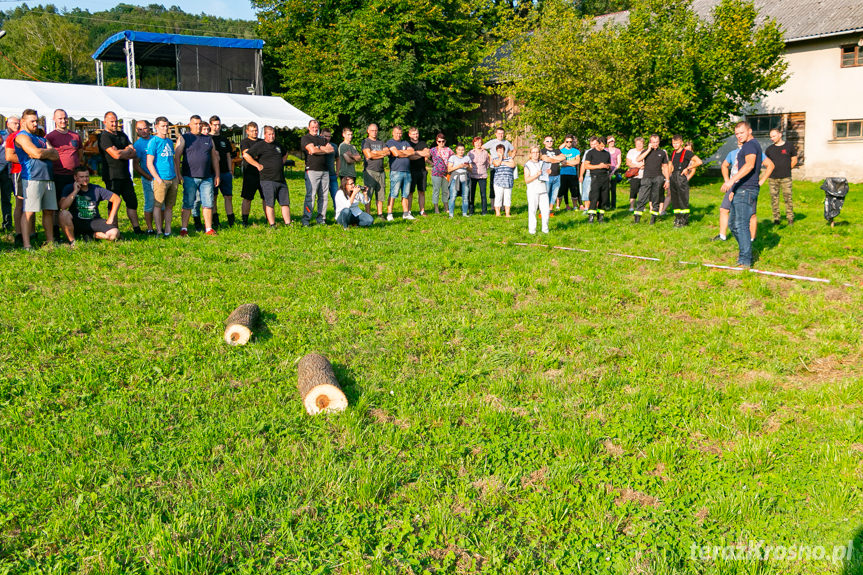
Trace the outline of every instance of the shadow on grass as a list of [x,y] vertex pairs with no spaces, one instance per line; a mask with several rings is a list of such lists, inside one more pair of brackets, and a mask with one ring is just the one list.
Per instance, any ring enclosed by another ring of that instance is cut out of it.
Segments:
[[260,342],[265,342],[273,338],[272,334],[267,325],[270,320],[276,320],[276,314],[269,312],[261,311],[259,315],[259,319],[254,331],[253,341]]
[[354,371],[348,366],[337,363],[332,363],[333,369],[340,386],[348,400],[349,405],[356,405],[359,399],[360,395],[354,375]]
[[781,240],[781,236],[776,231],[776,227],[771,224],[761,224],[758,229],[755,240],[752,244],[752,249],[753,263],[759,259],[762,252],[769,251],[778,246]]
[[852,547],[850,550],[846,550],[846,556],[842,572],[842,575],[863,575],[863,526],[856,533],[851,541]]

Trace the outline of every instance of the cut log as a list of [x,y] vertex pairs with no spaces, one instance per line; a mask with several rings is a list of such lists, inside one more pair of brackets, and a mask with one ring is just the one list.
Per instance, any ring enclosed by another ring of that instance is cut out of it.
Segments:
[[258,321],[260,312],[258,304],[242,304],[234,310],[226,320],[226,328],[224,334],[224,341],[230,345],[244,345],[250,340],[254,328]]
[[338,383],[332,366],[328,359],[322,355],[315,353],[309,353],[300,360],[298,368],[298,388],[305,408],[309,416],[324,412],[334,412],[343,411],[348,406],[348,402]]

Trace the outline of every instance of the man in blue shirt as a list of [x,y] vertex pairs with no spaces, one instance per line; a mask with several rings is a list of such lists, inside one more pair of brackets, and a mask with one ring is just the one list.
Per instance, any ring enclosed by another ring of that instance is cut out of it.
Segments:
[[565,136],[563,144],[559,152],[567,158],[561,165],[560,172],[560,188],[557,200],[557,206],[559,209],[561,197],[563,200],[567,210],[571,209],[569,203],[569,197],[571,192],[573,203],[572,208],[577,207],[579,199],[580,193],[578,182],[578,166],[580,162],[580,152],[577,148],[575,138],[571,133]]
[[28,251],[32,250],[30,242],[30,233],[35,227],[35,213],[41,211],[47,242],[50,246],[54,240],[53,229],[54,215],[57,209],[57,201],[53,176],[53,162],[59,160],[59,154],[45,138],[35,135],[38,128],[38,114],[35,110],[27,109],[21,115],[21,130],[15,138],[15,151],[22,168],[21,173],[22,185],[24,192],[24,211],[21,220],[23,248]]
[[735,136],[740,146],[737,157],[738,172],[731,177],[722,185],[722,192],[730,191],[731,207],[730,217],[731,229],[738,242],[739,250],[737,265],[751,268],[752,262],[751,238],[749,226],[750,218],[754,214],[757,203],[759,188],[759,178],[762,161],[762,151],[759,143],[753,138],[750,123],[742,121],[735,126]]
[[152,182],[154,198],[153,216],[157,234],[163,234],[164,238],[170,237],[174,204],[176,202],[179,180],[177,176],[174,149],[174,144],[168,136],[168,118],[161,116],[155,119],[155,136],[149,139],[146,157],[148,172],[154,177]]

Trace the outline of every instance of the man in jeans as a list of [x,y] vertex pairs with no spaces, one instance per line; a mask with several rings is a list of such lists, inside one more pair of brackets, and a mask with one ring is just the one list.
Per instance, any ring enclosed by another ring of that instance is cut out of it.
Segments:
[[759,143],[753,138],[751,126],[748,122],[742,121],[735,126],[735,136],[741,147],[738,152],[737,160],[738,168],[737,173],[728,179],[721,188],[723,193],[730,191],[731,207],[730,218],[731,230],[738,242],[739,250],[737,265],[751,268],[752,262],[752,255],[750,229],[750,219],[754,212],[757,201],[759,189],[759,177],[762,161],[762,151]]
[[[6,231],[11,231],[18,226],[18,217],[14,219],[14,227],[13,224],[13,217],[12,198],[14,194],[15,186],[12,169],[15,164],[7,162],[4,150],[0,150],[0,209],[2,209],[2,229]],[[6,138],[19,130],[20,119],[16,116],[9,116],[6,121],[6,129],[0,131],[0,143],[5,142]]]
[[798,159],[795,147],[788,142],[783,140],[783,134],[777,127],[770,130],[770,138],[773,143],[766,149],[765,154],[770,161],[766,163],[765,173],[761,177],[761,181],[769,178],[769,185],[773,216],[773,222],[776,226],[780,223],[779,196],[781,191],[785,203],[787,223],[793,226],[794,220],[792,193],[792,180],[791,171],[797,164]]
[[330,175],[327,166],[327,155],[333,153],[334,149],[320,134],[320,129],[318,121],[313,119],[308,124],[309,133],[303,136],[301,140],[301,147],[306,154],[305,165],[305,182],[306,192],[301,222],[303,227],[309,227],[315,200],[317,198],[318,211],[316,220],[319,225],[326,225],[326,214]]
[[215,200],[215,187],[219,186],[220,181],[218,153],[210,135],[202,135],[202,118],[198,115],[193,115],[189,122],[189,132],[183,134],[177,139],[174,157],[176,171],[182,175],[183,185],[183,199],[180,237],[188,236],[188,222],[197,201],[201,204],[206,235],[215,236],[216,232],[213,228],[212,213]]
[[154,198],[153,191],[153,177],[149,171],[147,165],[147,150],[151,140],[151,127],[149,122],[145,120],[138,120],[136,123],[136,132],[138,137],[133,144],[136,152],[136,157],[133,161],[133,170],[140,177],[141,185],[144,197],[144,215],[147,228],[146,233],[149,235],[154,235],[153,222]]
[[400,126],[395,126],[392,130],[392,138],[385,143],[390,153],[390,192],[387,209],[387,221],[393,221],[392,213],[395,199],[400,196],[403,210],[403,219],[408,220],[415,219],[410,212],[408,199],[410,192],[411,179],[410,164],[410,157],[415,155],[415,151],[409,142],[402,140],[403,132]]

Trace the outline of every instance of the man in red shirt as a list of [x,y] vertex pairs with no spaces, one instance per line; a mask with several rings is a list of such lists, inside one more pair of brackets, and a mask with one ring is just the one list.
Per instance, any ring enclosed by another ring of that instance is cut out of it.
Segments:
[[[74,171],[76,167],[83,164],[83,148],[80,136],[76,132],[68,130],[69,119],[64,109],[56,109],[53,118],[56,129],[48,134],[46,138],[59,154],[59,159],[53,163],[53,178],[58,204],[59,204],[63,191],[67,185],[74,184]],[[58,223],[55,220],[55,229],[54,238],[60,238]]]
[[23,213],[24,201],[23,189],[20,175],[21,169],[15,149],[15,138],[19,132],[20,122],[18,118],[11,118],[7,121],[8,133],[3,143],[5,156],[9,169],[9,174],[13,184],[13,188],[16,200],[13,216],[13,220],[15,231],[15,241],[16,245],[23,245],[22,229],[21,224],[21,217]]

